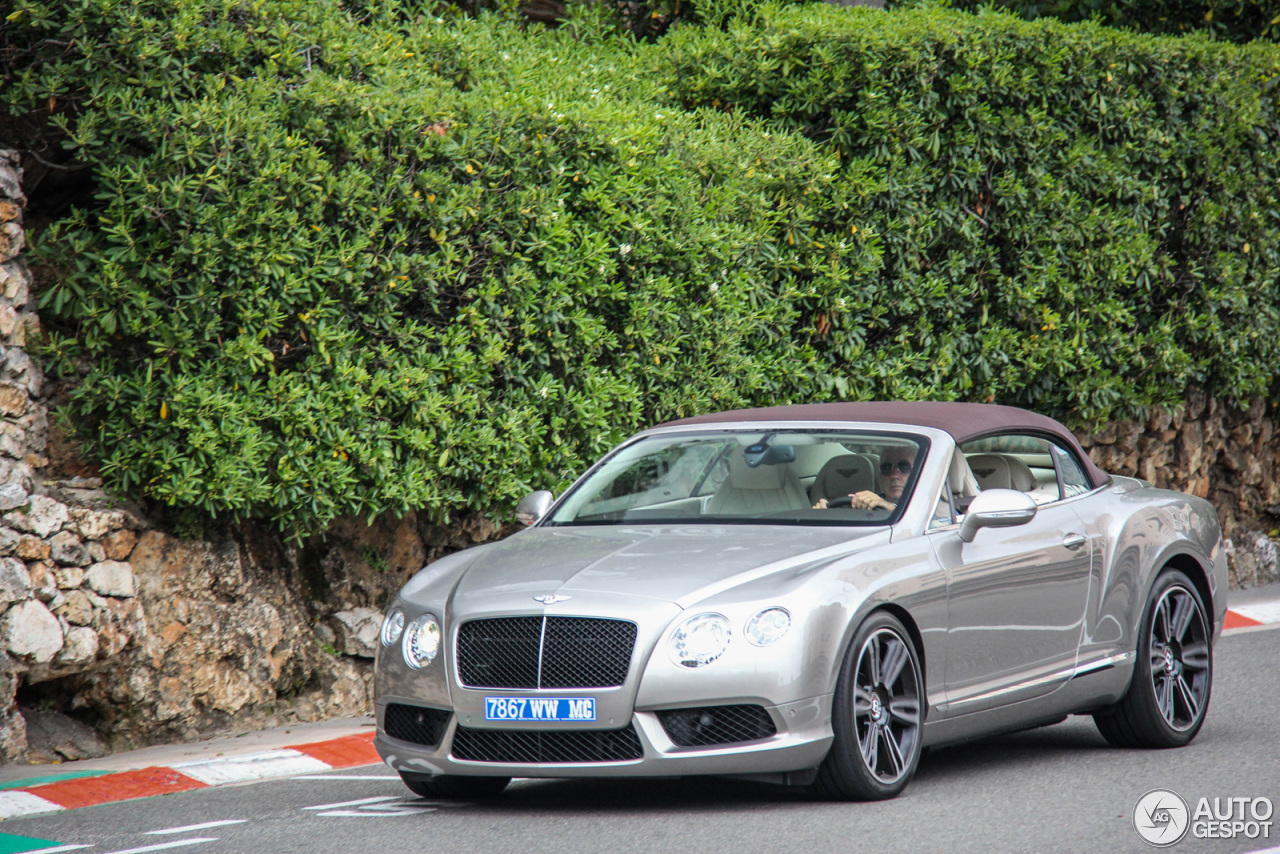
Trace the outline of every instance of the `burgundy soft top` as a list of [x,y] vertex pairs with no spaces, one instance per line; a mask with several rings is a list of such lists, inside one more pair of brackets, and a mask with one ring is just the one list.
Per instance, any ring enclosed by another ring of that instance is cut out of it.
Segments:
[[816,421],[875,422],[930,427],[948,432],[959,445],[972,440],[1003,433],[1031,433],[1054,438],[1071,449],[1083,464],[1086,475],[1095,487],[1102,485],[1109,477],[1087,455],[1074,435],[1064,426],[1052,418],[1015,407],[979,403],[945,402],[870,401],[793,405],[729,411],[671,421],[659,426],[676,426],[761,421]]

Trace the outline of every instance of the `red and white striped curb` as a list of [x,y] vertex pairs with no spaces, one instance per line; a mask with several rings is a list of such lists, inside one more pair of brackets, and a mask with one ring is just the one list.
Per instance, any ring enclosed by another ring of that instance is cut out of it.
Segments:
[[1224,623],[1224,629],[1228,630],[1280,623],[1280,601],[1268,601],[1236,606],[1228,609]]
[[381,759],[373,748],[373,733],[367,733],[240,756],[176,764],[170,767],[155,767],[91,777],[84,777],[21,788],[0,790],[0,820],[55,812],[87,806],[217,786],[380,763]]

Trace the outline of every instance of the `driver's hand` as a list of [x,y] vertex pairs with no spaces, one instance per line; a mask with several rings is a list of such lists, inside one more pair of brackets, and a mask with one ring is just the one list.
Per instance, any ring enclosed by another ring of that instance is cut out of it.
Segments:
[[883,509],[891,511],[895,509],[895,505],[887,501],[872,491],[865,490],[851,495],[851,504],[854,508],[867,510],[876,509]]
[[828,509],[827,499],[823,498],[817,501],[812,507],[811,509]]

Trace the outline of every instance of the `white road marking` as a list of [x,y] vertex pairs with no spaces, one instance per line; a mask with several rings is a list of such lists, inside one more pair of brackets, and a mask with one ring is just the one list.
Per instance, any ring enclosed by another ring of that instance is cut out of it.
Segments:
[[382,775],[305,775],[292,778],[298,780],[340,780],[344,781],[363,780],[376,780],[395,781],[399,782],[402,779],[397,775],[386,776]]
[[173,769],[209,785],[216,785],[331,770],[331,765],[295,750],[281,749],[243,756],[174,765]]
[[23,854],[57,854],[57,852],[64,852],[94,847],[89,844],[69,844],[23,852]]
[[335,810],[316,813],[318,817],[383,817],[412,815],[436,811],[436,807],[406,804],[380,804],[378,805],[369,805],[353,810]]
[[[1280,854],[1280,847],[1272,847],[1270,848],[1264,849],[1251,852],[1247,852],[1247,854]],[[35,854],[33,851],[31,854]]]
[[148,831],[146,835],[164,835],[181,833],[218,827],[245,823],[249,820],[219,820],[204,823],[158,830]]
[[192,838],[194,839],[179,840],[147,846],[121,850],[113,852],[109,852],[109,854],[143,854],[143,852],[149,852],[193,845],[213,841],[217,841],[217,838]]
[[320,810],[335,809],[345,807],[358,806],[366,804],[381,803],[388,801],[399,800],[398,796],[379,796],[349,801],[305,807],[302,809],[309,810]]
[[28,792],[19,791],[0,791],[0,819],[62,811],[65,807]]

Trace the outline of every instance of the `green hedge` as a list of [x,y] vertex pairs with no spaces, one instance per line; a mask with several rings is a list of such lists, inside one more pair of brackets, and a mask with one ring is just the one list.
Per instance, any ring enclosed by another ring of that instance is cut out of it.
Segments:
[[894,13],[809,7],[778,12],[763,26],[735,26],[729,32],[685,31],[667,39],[674,93],[689,110],[734,110],[819,142],[840,154],[849,183],[878,182],[851,210],[812,233],[815,242],[846,233],[850,221],[883,245],[884,265],[875,277],[856,279],[832,317],[832,332],[818,340],[821,361],[872,382],[859,395],[903,392],[879,376],[885,369],[923,379],[928,394],[1015,402],[1080,422],[1178,399],[1191,383],[1225,396],[1274,395],[1280,359],[1280,86],[1280,48],[1260,43],[1243,48],[1195,38],[1155,38],[1089,25],[1025,23],[1005,15],[923,10]]
[[[1066,22],[1097,20],[1111,26],[1131,27],[1142,32],[1180,35],[1198,31],[1237,42],[1261,39],[1280,42],[1280,7],[1272,0],[994,0],[950,0],[953,8],[975,11],[991,5],[1016,13],[1030,20],[1042,17],[1053,17]],[[900,3],[890,0],[889,6],[909,5],[916,0]]]
[[[772,135],[736,116],[690,116],[655,99],[635,42],[610,36],[602,20],[537,35],[490,20],[428,23],[405,33],[376,23],[351,28],[301,67],[300,51],[320,38],[304,30],[258,50],[258,69],[192,75],[172,92],[143,96],[131,85],[108,86],[99,101],[87,100],[73,140],[102,161],[98,207],[78,212],[41,239],[42,253],[66,270],[42,301],[55,333],[48,351],[63,373],[87,365],[70,407],[113,486],[182,507],[276,518],[284,526],[312,529],[336,515],[426,508],[439,516],[463,506],[490,510],[532,488],[558,484],[635,426],[650,420],[799,394],[794,364],[812,362],[812,347],[791,335],[804,278],[836,287],[854,270],[873,270],[878,256],[853,245],[816,256],[787,240],[834,203],[835,157],[800,137]],[[200,22],[189,32],[165,32],[166,42],[216,43]]]
[[61,273],[41,297],[53,370],[76,381],[67,412],[115,489],[204,513],[264,517],[302,533],[341,515],[425,509],[438,520],[461,508],[498,511],[530,488],[558,487],[620,436],[656,420],[736,406],[866,397],[995,399],[1078,420],[1128,413],[1205,383],[1219,394],[1271,393],[1278,363],[1275,95],[1259,96],[1280,59],[1276,50],[1134,37],[1094,27],[1026,24],[1005,16],[806,7],[719,14],[727,30],[682,25],[652,45],[615,35],[608,15],[591,5],[555,33],[494,19],[434,19],[393,3],[352,6],[293,0],[74,0],[40,5],[22,0],[7,35],[5,97],[12,111],[39,116],[55,95],[53,121],[78,159],[96,164],[97,200],[38,237],[41,259]]

